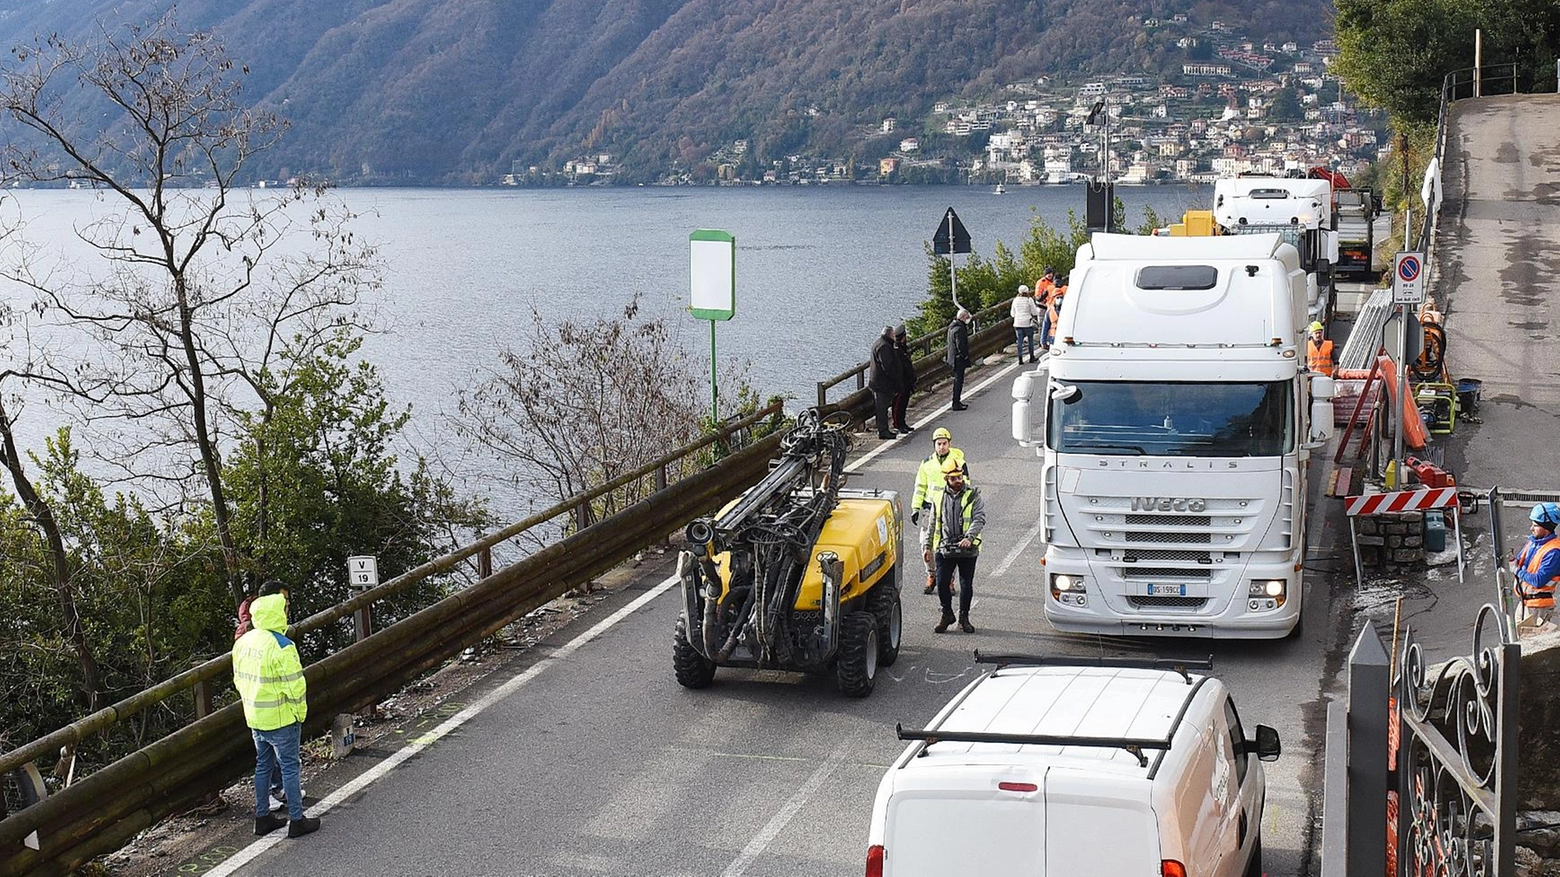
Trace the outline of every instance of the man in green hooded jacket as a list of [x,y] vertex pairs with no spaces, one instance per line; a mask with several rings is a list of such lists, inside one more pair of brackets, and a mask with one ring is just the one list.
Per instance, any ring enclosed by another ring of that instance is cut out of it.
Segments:
[[[234,683],[242,701],[246,722],[251,731],[257,754],[255,777],[255,835],[265,835],[287,824],[289,837],[300,837],[319,829],[320,820],[305,816],[300,781],[300,749],[302,724],[307,717],[306,683],[296,645],[284,635],[287,627],[287,593],[264,593],[278,589],[268,584],[249,606],[253,628],[235,641],[232,652]],[[269,811],[268,789],[273,767],[279,764],[290,816],[286,819]]]

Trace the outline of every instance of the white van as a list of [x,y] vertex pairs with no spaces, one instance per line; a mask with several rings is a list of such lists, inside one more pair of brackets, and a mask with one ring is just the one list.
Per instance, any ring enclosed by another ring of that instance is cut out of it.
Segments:
[[1281,751],[1277,731],[1258,724],[1255,739],[1247,739],[1229,691],[1220,680],[1191,671],[1211,669],[1211,663],[1168,660],[982,657],[997,668],[966,688],[923,730],[898,729],[900,738],[914,741],[884,776],[875,799],[868,842],[866,877],[997,875],[1008,877],[1262,877],[1260,830],[1266,793],[1262,762],[1276,759]]

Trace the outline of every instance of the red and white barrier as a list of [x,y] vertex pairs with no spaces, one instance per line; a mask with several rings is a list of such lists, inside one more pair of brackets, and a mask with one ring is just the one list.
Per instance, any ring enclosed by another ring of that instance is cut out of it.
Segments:
[[1385,514],[1452,507],[1458,504],[1457,487],[1447,487],[1418,490],[1389,492],[1346,497],[1346,516]]

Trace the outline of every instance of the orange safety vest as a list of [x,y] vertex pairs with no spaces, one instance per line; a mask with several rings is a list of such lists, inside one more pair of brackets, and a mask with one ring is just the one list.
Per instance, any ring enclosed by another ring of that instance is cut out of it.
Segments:
[[1042,307],[1047,306],[1056,287],[1054,280],[1043,276],[1040,280],[1036,281],[1035,290],[1035,295],[1037,303]]
[[1059,312],[1062,301],[1067,291],[1067,286],[1056,287],[1055,293],[1051,298],[1048,304],[1050,323],[1053,333],[1059,324]]
[[[1556,577],[1539,586],[1531,586],[1519,579],[1516,583],[1516,592],[1525,607],[1531,609],[1553,609],[1556,584],[1560,577]],[[1531,575],[1537,574],[1542,565],[1544,558],[1552,551],[1560,550],[1560,540],[1552,539],[1538,548],[1528,560],[1524,570]]]
[[1331,377],[1334,373],[1333,349],[1335,344],[1330,340],[1324,340],[1318,344],[1314,339],[1307,341],[1308,357],[1308,366],[1310,370]]

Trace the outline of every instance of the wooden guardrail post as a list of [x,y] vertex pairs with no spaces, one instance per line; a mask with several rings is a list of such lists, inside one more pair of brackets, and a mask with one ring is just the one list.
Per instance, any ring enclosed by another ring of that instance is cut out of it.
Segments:
[[[213,696],[210,683],[207,679],[200,679],[195,682],[192,690],[193,696],[193,706],[194,720],[198,721],[204,718],[212,712],[213,704]],[[205,662],[199,661],[193,661],[190,666],[197,667]]]
[[478,553],[477,560],[477,571],[479,579],[484,579],[492,575],[493,571],[492,560],[492,552],[491,547],[485,547]]

